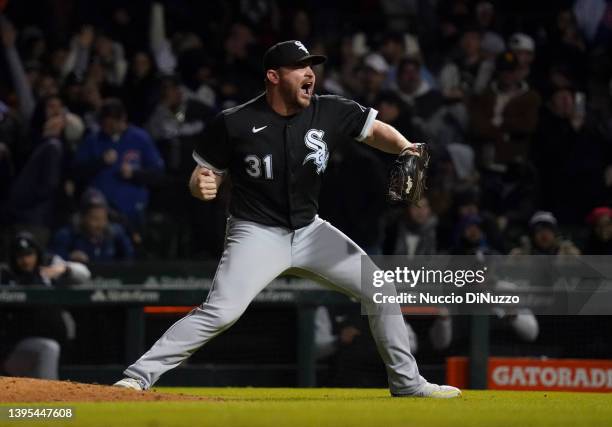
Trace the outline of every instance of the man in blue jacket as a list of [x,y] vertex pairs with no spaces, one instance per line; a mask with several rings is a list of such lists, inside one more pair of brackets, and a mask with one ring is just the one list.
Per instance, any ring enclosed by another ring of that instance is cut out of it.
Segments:
[[138,228],[142,224],[149,197],[148,185],[156,184],[164,170],[164,162],[148,133],[142,129],[128,124],[125,107],[120,100],[111,98],[106,100],[100,110],[100,131],[91,135],[80,145],[75,158],[75,171],[85,182],[101,191],[112,207],[125,216],[131,227]]
[[134,254],[134,249],[131,241],[124,228],[120,224],[109,221],[109,209],[105,197],[97,190],[92,188],[87,190],[82,196],[80,213],[78,223],[61,228],[55,234],[52,240],[51,247],[52,251],[65,259],[85,263],[93,263],[123,261],[131,260]]

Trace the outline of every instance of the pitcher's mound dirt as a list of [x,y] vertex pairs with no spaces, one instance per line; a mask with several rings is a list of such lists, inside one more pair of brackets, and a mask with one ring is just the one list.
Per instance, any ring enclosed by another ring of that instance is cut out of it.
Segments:
[[204,397],[192,396],[181,394],[162,393],[154,391],[139,391],[110,386],[78,383],[67,381],[56,381],[10,377],[0,377],[0,403],[27,402],[77,402],[130,401],[204,401],[217,400]]

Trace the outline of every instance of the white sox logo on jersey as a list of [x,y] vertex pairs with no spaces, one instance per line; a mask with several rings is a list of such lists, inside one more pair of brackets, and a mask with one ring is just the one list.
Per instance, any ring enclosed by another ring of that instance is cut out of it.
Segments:
[[311,129],[306,132],[306,134],[304,138],[305,144],[311,151],[304,159],[303,165],[312,160],[316,167],[317,174],[320,174],[325,171],[329,157],[329,152],[326,143],[323,141],[324,131],[315,129]]
[[298,49],[302,50],[307,54],[309,55],[309,51],[307,49],[302,43],[301,41],[295,41],[294,43],[297,47],[298,45]]

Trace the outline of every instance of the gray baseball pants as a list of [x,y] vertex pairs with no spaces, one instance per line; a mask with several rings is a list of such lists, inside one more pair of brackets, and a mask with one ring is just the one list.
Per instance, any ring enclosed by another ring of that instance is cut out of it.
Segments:
[[147,388],[153,385],[164,372],[176,367],[207,342],[234,324],[259,292],[284,271],[292,268],[315,274],[350,296],[362,301],[369,317],[369,324],[379,352],[385,364],[391,392],[399,394],[412,394],[426,381],[419,374],[416,362],[410,351],[409,338],[402,315],[387,314],[388,308],[373,303],[369,287],[361,287],[362,262],[368,262],[364,267],[365,272],[376,269],[374,264],[356,244],[329,223],[317,217],[311,224],[297,230],[268,226],[232,217],[228,221],[225,248],[206,301],[170,327],[154,345],[138,360],[124,371],[125,375],[142,381]]

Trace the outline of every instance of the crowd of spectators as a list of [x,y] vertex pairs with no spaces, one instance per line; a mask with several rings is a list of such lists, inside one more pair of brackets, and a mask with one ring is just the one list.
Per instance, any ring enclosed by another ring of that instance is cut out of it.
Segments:
[[[149,1],[21,0],[0,2],[0,146],[0,266],[0,285],[64,286],[87,282],[92,264],[140,260],[217,258],[222,251],[228,193],[224,188],[214,202],[204,203],[190,197],[186,184],[194,165],[191,149],[214,114],[248,100],[263,91],[262,54],[275,41],[300,39],[312,52],[328,55],[328,63],[316,67],[317,93],[341,95],[377,109],[379,119],[392,125],[411,141],[428,143],[432,156],[426,198],[414,207],[390,206],[385,199],[388,167],[394,158],[357,143],[346,143],[331,155],[320,201],[320,213],[371,254],[422,255],[612,254],[612,2],[604,0],[561,0],[556,2],[459,0],[387,0],[282,2],[278,0],[193,0]],[[1,337],[6,343],[0,372],[56,378],[60,348],[75,335],[69,313],[59,310],[4,312],[4,331],[20,330],[19,335]],[[363,328],[358,324],[333,323],[348,313],[331,313],[318,309],[317,342],[324,357],[336,352],[372,358],[354,349]],[[449,316],[440,315],[419,329],[419,322],[411,318],[425,348],[444,349],[456,340]],[[539,324],[531,313],[501,313],[496,322],[520,340],[531,342],[538,338]],[[415,350],[418,334],[409,325]]]
[[317,68],[317,93],[335,93],[378,109],[378,118],[393,125],[410,140],[427,142],[433,154],[426,201],[408,208],[391,207],[384,198],[390,156],[357,144],[346,144],[332,155],[321,199],[321,213],[371,254],[500,253],[612,253],[612,118],[611,4],[603,0],[560,1],[546,7],[524,1],[426,0],[286,3],[274,0],[189,2],[106,2],[102,5],[75,0],[9,2],[0,19],[0,217],[2,260],[7,261],[9,243],[17,232],[29,231],[40,245],[67,260],[88,264],[139,259],[196,259],[219,256],[222,247],[227,191],[207,205],[189,197],[186,184],[194,163],[191,157],[193,145],[214,113],[250,99],[263,90],[261,58],[267,46],[284,39],[300,39],[313,52],[329,55],[329,62]]

